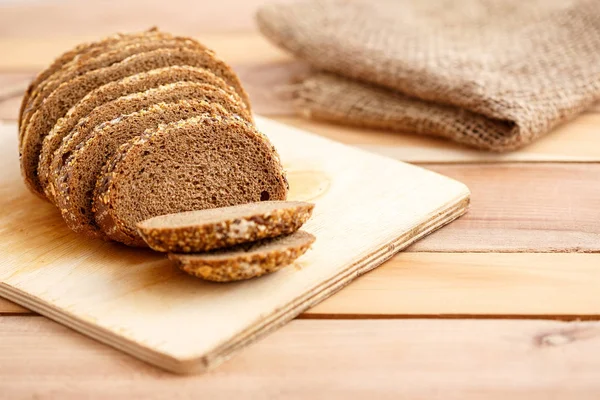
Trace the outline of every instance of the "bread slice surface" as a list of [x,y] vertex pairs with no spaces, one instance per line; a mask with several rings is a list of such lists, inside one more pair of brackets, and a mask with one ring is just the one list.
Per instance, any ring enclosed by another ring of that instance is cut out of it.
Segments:
[[229,92],[205,83],[184,81],[160,86],[155,88],[121,97],[97,107],[86,117],[80,120],[76,127],[63,140],[61,145],[54,155],[50,165],[48,180],[45,190],[48,194],[48,198],[56,204],[58,204],[56,197],[58,193],[59,181],[63,173],[62,169],[71,155],[81,144],[87,140],[97,126],[105,122],[110,121],[123,115],[133,113],[158,103],[170,103],[188,99],[196,99],[218,104],[234,115],[238,115],[247,120],[251,118],[249,112],[243,106],[235,92]]
[[257,131],[255,127],[237,116],[227,117],[204,115],[157,127],[124,144],[105,165],[94,192],[94,210],[96,222],[111,239],[135,246],[147,246],[137,232],[137,223],[156,216],[180,212],[228,206],[266,200],[286,200],[288,187],[287,181],[277,153],[268,139]]
[[70,109],[65,116],[59,119],[48,135],[44,138],[38,164],[38,178],[46,196],[54,203],[53,195],[47,188],[50,166],[55,153],[61,145],[64,138],[70,133],[80,120],[90,114],[95,108],[120,97],[158,87],[166,84],[184,81],[207,83],[231,93],[235,91],[223,80],[204,68],[185,66],[173,66],[157,69],[130,76],[117,81],[110,82],[92,91]]
[[211,103],[201,100],[181,100],[175,103],[159,103],[137,112],[121,116],[101,124],[94,129],[91,135],[73,151],[63,166],[59,176],[56,203],[60,210],[64,220],[71,229],[90,238],[100,238],[104,236],[101,230],[96,226],[92,210],[93,202],[93,192],[98,178],[106,161],[116,152],[120,145],[144,133],[146,129],[157,128],[159,124],[174,122],[191,117],[205,114],[225,116],[232,115],[226,109],[216,103]]

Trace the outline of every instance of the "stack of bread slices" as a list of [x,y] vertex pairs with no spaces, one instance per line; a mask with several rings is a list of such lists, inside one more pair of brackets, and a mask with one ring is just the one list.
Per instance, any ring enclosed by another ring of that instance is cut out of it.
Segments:
[[29,189],[57,206],[68,226],[73,230],[91,238],[111,239],[133,246],[147,246],[135,226],[141,221],[161,215],[271,200],[286,200],[288,186],[276,149],[254,126],[248,97],[232,69],[212,52],[195,40],[175,36],[153,29],[142,33],[114,35],[96,42],[82,44],[63,54],[35,78],[25,94],[19,116],[19,147],[22,174]]

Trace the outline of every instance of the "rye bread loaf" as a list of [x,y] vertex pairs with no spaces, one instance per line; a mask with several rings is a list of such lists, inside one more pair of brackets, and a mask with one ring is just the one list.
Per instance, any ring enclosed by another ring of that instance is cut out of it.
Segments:
[[290,264],[299,257],[304,254],[315,240],[315,236],[303,231],[298,231],[290,235],[262,241],[249,245],[239,245],[234,248],[219,250],[214,252],[193,254],[181,253],[170,253],[169,258],[175,261],[180,269],[189,274],[208,281],[222,282],[237,281],[256,277],[276,271]]
[[56,203],[59,208],[66,223],[72,230],[91,238],[99,238],[104,236],[101,230],[96,226],[92,210],[93,202],[93,192],[98,178],[106,161],[116,152],[120,145],[144,133],[146,129],[157,128],[159,124],[165,124],[204,114],[225,116],[232,115],[226,109],[217,103],[209,103],[203,100],[183,100],[176,103],[160,103],[143,110],[115,118],[96,127],[93,131],[71,154],[65,162],[58,177]]
[[44,74],[40,80],[34,80],[26,92],[21,104],[19,115],[19,139],[24,131],[24,124],[32,115],[31,111],[35,109],[42,101],[37,99],[45,89],[44,99],[52,91],[47,91],[47,85],[55,83],[57,79],[66,72],[75,70],[76,71],[86,72],[92,69],[89,65],[90,61],[107,53],[141,41],[169,39],[174,37],[169,34],[160,32],[156,30],[151,30],[146,32],[131,34],[119,34],[102,41],[86,44],[76,52],[67,52],[65,58],[61,57],[61,61],[53,68],[49,69],[48,74]]
[[71,80],[90,71],[109,66],[119,62],[133,55],[147,52],[158,49],[167,49],[178,48],[197,49],[201,52],[206,48],[195,41],[187,39],[177,38],[162,39],[158,40],[150,37],[151,38],[141,38],[132,42],[126,42],[127,46],[117,48],[103,53],[95,57],[89,57],[66,65],[50,77],[36,95],[32,96],[24,113],[22,121],[22,130],[25,130],[34,110],[61,84]]
[[21,122],[22,116],[30,97],[38,88],[43,82],[57,71],[74,60],[84,57],[89,56],[93,57],[104,52],[106,47],[109,47],[124,40],[126,40],[157,32],[155,27],[150,30],[142,33],[126,34],[118,33],[104,38],[98,41],[92,42],[87,42],[80,44],[65,52],[55,59],[49,67],[39,73],[30,84],[24,93],[19,112],[19,123]]
[[230,93],[234,90],[221,79],[206,69],[186,66],[173,66],[158,69],[134,75],[118,81],[111,82],[96,89],[87,94],[84,98],[71,108],[65,116],[59,119],[48,135],[44,138],[38,166],[38,177],[40,184],[48,198],[53,202],[53,194],[49,194],[47,188],[50,165],[54,154],[61,145],[63,138],[69,134],[81,118],[86,117],[94,108],[118,98],[133,93],[140,92],[166,84],[182,81],[209,83]]
[[263,200],[285,200],[287,193],[287,182],[276,150],[265,136],[259,133],[251,124],[236,116],[227,118],[205,115],[161,126],[151,130],[121,146],[118,152],[105,164],[94,193],[94,208],[96,222],[110,238],[134,246],[146,246],[137,232],[135,224],[158,215],[241,204]]
[[27,185],[33,192],[43,197],[43,191],[37,177],[37,168],[43,139],[50,131],[59,118],[63,117],[69,109],[83,98],[89,92],[109,82],[118,80],[134,74],[172,65],[187,65],[211,69],[217,76],[221,76],[225,81],[238,90],[241,86],[238,79],[225,63],[214,57],[213,52],[184,49],[160,49],[149,52],[134,55],[120,62],[107,67],[91,71],[67,82],[62,83],[40,106],[31,118],[25,129],[21,151],[21,169]]
[[227,207],[192,211],[159,216],[137,223],[138,232],[151,249],[162,252],[191,253],[203,252],[274,237],[291,234],[299,229],[311,216],[315,204],[295,201],[264,201]]
[[51,162],[47,184],[45,190],[49,199],[58,205],[56,198],[58,191],[59,182],[64,164],[74,150],[91,135],[95,127],[101,123],[115,119],[122,115],[139,111],[154,104],[162,102],[170,103],[186,99],[196,99],[218,104],[222,106],[228,111],[250,121],[251,119],[249,112],[245,107],[235,92],[229,92],[211,85],[197,82],[184,81],[166,85],[121,97],[106,103],[93,109],[88,116],[80,120],[76,127],[64,139],[60,147],[55,153]]

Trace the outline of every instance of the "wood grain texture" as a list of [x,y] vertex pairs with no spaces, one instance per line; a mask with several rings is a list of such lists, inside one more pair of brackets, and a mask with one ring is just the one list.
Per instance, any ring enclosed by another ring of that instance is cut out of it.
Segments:
[[[311,249],[292,266],[260,279],[223,285],[201,281],[177,270],[163,255],[148,250],[127,248],[119,244],[87,240],[67,230],[55,209],[26,191],[17,168],[16,133],[0,137],[0,250],[4,255],[0,262],[0,295],[153,364],[181,373],[198,372],[217,364],[251,342],[275,329],[346,285],[358,276],[376,267],[399,251],[464,213],[469,199],[468,189],[460,183],[423,169],[374,155],[257,117],[258,127],[270,137],[280,154],[290,182],[290,200],[312,201],[316,204],[313,216],[303,228],[318,237]],[[404,185],[389,185],[399,175]]]
[[570,319],[581,317],[600,318],[600,297],[597,292],[600,285],[600,254],[542,254],[448,253],[411,253],[405,252],[397,255],[379,268],[358,279],[346,288],[322,303],[307,311],[303,316],[309,318],[344,318],[348,317],[365,318],[380,316],[395,318],[408,316],[447,317],[457,316],[480,317],[554,317]]
[[263,399],[454,399],[597,399],[600,392],[600,357],[600,322],[567,323],[550,321],[472,320],[448,320],[294,321],[270,337],[243,351],[239,356],[206,375],[181,377],[160,371],[39,317],[4,317],[0,322],[0,390],[6,398],[125,399],[197,398],[200,392],[203,398],[216,399],[246,398]]
[[[600,254],[551,254],[439,253],[404,253],[395,256],[378,268],[361,277],[328,299],[302,314],[302,318],[355,318],[450,317],[465,316],[481,318],[492,317],[539,317],[568,319],[581,318],[600,318],[600,298],[597,293],[600,286]],[[0,299],[0,314],[24,313],[28,311],[13,303]]]
[[35,314],[29,310],[10,301],[0,297],[0,315],[25,314]]
[[409,251],[446,252],[450,251],[487,252],[600,252],[600,164],[505,164],[475,165],[439,165],[427,164],[426,167],[466,183],[472,189],[472,206],[470,212],[461,220],[444,230],[411,247]]
[[29,83],[35,75],[31,73],[15,72],[10,73],[6,72],[4,73],[0,73],[0,121],[12,120],[16,121],[18,117],[18,112],[22,96]]

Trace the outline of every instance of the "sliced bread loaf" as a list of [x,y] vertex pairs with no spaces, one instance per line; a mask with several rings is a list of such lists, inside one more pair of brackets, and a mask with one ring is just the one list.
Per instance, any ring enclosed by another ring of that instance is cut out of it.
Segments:
[[115,118],[96,127],[90,135],[73,151],[64,164],[58,179],[58,194],[55,199],[65,221],[71,229],[88,237],[95,238],[104,236],[101,230],[96,226],[92,209],[93,201],[92,197],[97,180],[106,161],[116,152],[120,145],[144,133],[146,129],[157,128],[159,124],[174,122],[191,117],[204,114],[225,116],[231,115],[227,110],[217,103],[211,103],[201,100],[183,100],[176,103],[159,103],[141,111]]
[[197,253],[278,236],[290,234],[298,230],[311,216],[314,204],[295,201],[263,201],[226,207],[192,211],[159,216],[137,223],[138,232],[147,244],[154,250],[163,252],[188,253]]
[[233,114],[238,115],[247,120],[251,118],[249,113],[235,92],[229,92],[211,85],[197,82],[178,82],[121,97],[103,104],[93,109],[88,116],[80,120],[76,127],[64,138],[60,147],[55,153],[51,162],[47,185],[45,190],[48,194],[48,198],[58,205],[57,197],[59,181],[63,172],[62,169],[72,152],[91,135],[95,127],[104,122],[110,121],[123,115],[136,112],[160,102],[170,103],[186,99],[197,99],[220,105]]
[[37,94],[32,96],[24,113],[22,123],[23,130],[25,130],[34,110],[61,84],[71,80],[90,71],[109,66],[119,62],[133,55],[159,49],[186,48],[202,51],[206,48],[195,41],[179,38],[174,38],[158,40],[151,38],[140,38],[132,43],[130,42],[123,43],[128,45],[105,52],[95,57],[89,57],[72,62],[53,74],[37,92]]
[[43,140],[58,120],[66,114],[69,109],[83,98],[89,92],[109,82],[119,80],[132,75],[158,68],[174,65],[187,65],[210,69],[217,75],[221,77],[234,88],[241,87],[238,79],[222,61],[216,59],[212,52],[184,49],[160,49],[149,52],[137,54],[111,66],[91,71],[67,82],[62,83],[37,109],[26,126],[21,151],[21,169],[27,186],[35,193],[43,197],[43,191],[36,173]]
[[147,131],[142,135],[121,146],[119,150],[106,164],[96,186],[94,197],[94,209],[96,222],[111,239],[135,246],[146,246],[137,232],[136,224],[158,215],[241,204],[263,200],[285,200],[287,193],[287,182],[277,153],[271,143],[250,124],[237,116],[227,118],[205,115],[166,125]]
[[207,69],[185,66],[173,66],[158,69],[134,75],[118,81],[111,82],[96,89],[87,94],[84,98],[71,108],[63,118],[59,119],[48,135],[44,138],[38,166],[38,179],[48,198],[53,202],[53,195],[48,193],[47,187],[50,164],[55,152],[60,146],[64,137],[68,135],[80,119],[86,117],[94,108],[118,98],[130,94],[140,92],[166,84],[182,81],[198,82],[211,84],[230,93],[235,91],[222,80]]
[[280,269],[290,264],[307,251],[315,240],[315,236],[303,231],[298,231],[290,235],[262,241],[249,245],[239,245],[234,248],[224,249],[209,253],[188,254],[182,253],[170,253],[169,258],[175,261],[180,269],[189,274],[210,281],[222,282],[237,281],[257,277]]

